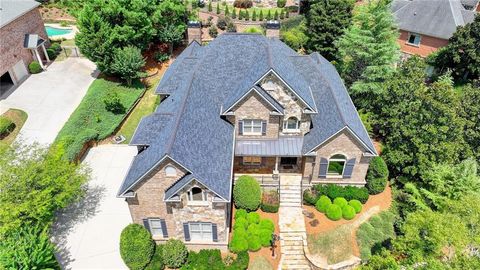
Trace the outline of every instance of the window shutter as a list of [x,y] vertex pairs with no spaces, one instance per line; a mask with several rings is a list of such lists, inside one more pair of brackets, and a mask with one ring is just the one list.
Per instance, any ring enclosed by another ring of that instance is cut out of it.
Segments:
[[267,125],[267,121],[263,120],[265,121],[262,121],[262,136],[265,136],[266,134]]
[[143,219],[143,224],[146,229],[151,233],[149,222],[149,220],[147,219]]
[[191,240],[190,237],[189,227],[188,223],[183,223],[183,227],[184,233],[185,241],[189,241]]
[[344,169],[343,178],[351,178],[352,174],[356,159],[355,158],[347,160],[346,164]]
[[243,135],[243,120],[239,120],[241,121],[238,121],[238,133],[239,135]]
[[212,237],[213,242],[218,242],[218,235],[217,224],[212,223]]
[[160,220],[161,223],[163,236],[164,238],[168,238],[168,232],[165,220],[163,219]]
[[328,166],[328,161],[327,159],[322,157],[321,159],[320,157],[320,161],[319,166],[320,164],[319,173],[319,178],[326,178],[327,174]]

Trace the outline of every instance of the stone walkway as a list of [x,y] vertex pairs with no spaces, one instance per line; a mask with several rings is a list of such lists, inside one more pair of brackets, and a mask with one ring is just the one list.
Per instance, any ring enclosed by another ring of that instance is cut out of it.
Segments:
[[306,231],[301,204],[301,175],[282,175],[280,178],[280,198],[279,219],[281,254],[279,269],[311,269],[310,265],[304,254],[304,244],[306,247]]

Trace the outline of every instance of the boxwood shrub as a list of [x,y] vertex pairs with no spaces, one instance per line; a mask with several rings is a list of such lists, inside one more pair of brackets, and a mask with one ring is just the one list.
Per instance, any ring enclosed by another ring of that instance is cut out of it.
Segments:
[[279,196],[277,192],[273,190],[267,192],[263,192],[262,197],[262,202],[260,207],[262,211],[270,213],[274,213],[278,212],[279,206]]
[[250,251],[254,252],[259,250],[262,246],[258,235],[250,235],[247,240],[248,242],[248,247],[249,251]]
[[356,200],[350,200],[348,204],[354,208],[356,212],[356,213],[360,213],[363,207],[360,201]]
[[123,260],[128,267],[133,270],[139,270],[144,269],[151,259],[153,255],[155,246],[150,234],[144,227],[138,224],[130,224],[123,229],[120,238],[120,253]]
[[188,255],[188,251],[185,245],[182,241],[175,239],[169,239],[165,244],[163,250],[163,257],[165,265],[170,268],[178,268],[182,266],[186,261]]
[[41,72],[42,71],[42,67],[40,65],[38,61],[32,61],[28,66],[29,72],[33,74],[36,74]]
[[348,201],[344,198],[342,197],[338,197],[334,199],[333,203],[341,207],[342,208],[347,205],[348,205]]
[[320,212],[325,213],[328,206],[332,204],[330,198],[324,195],[322,195],[317,201],[315,205],[315,208]]
[[233,227],[235,228],[233,229],[239,228],[237,227],[241,227],[245,229],[248,227],[248,222],[246,218],[242,217],[235,219],[236,220]]
[[341,219],[342,217],[342,208],[339,206],[335,204],[331,204],[327,207],[326,212],[326,216],[331,220],[336,221]]
[[188,256],[187,263],[180,268],[182,270],[203,270],[207,269],[218,270],[245,270],[248,266],[249,257],[248,252],[245,251],[238,254],[236,259],[229,263],[231,264],[226,264],[222,258],[220,250],[216,249],[203,249],[198,252],[190,251]]
[[255,178],[246,175],[242,175],[237,181],[235,185],[233,190],[234,202],[237,208],[244,209],[248,211],[253,211],[257,210],[260,204],[261,200],[261,189],[258,183]]
[[154,254],[151,260],[144,270],[163,270],[165,266],[163,262],[163,245],[157,245],[155,248]]
[[275,227],[273,221],[269,219],[262,219],[259,223],[259,227],[262,229],[267,229],[271,231],[272,232],[274,231]]
[[258,224],[260,221],[260,215],[258,213],[254,212],[251,212],[247,214],[247,220],[249,224]]
[[14,130],[15,126],[14,122],[7,118],[3,116],[0,116],[0,136],[5,136],[9,134]]
[[353,207],[349,205],[346,205],[342,207],[342,217],[347,220],[350,220],[354,218],[356,214],[356,212],[354,208]]
[[272,231],[268,229],[260,229],[259,238],[260,242],[263,247],[269,247],[271,244],[272,235]]
[[389,174],[388,168],[385,162],[382,157],[377,156],[373,158],[370,162],[369,168],[367,172],[366,180],[367,182],[366,186],[370,194],[378,194],[384,191],[386,186]]
[[236,219],[241,218],[241,217],[246,218],[247,214],[247,211],[243,209],[237,209],[235,212],[234,218]]
[[254,224],[249,224],[247,231],[248,235],[250,236],[254,235],[258,235],[259,234],[260,226],[258,224],[252,223]]
[[317,202],[319,198],[315,190],[306,189],[303,193],[303,203],[306,205],[316,205]]
[[245,236],[237,235],[234,230],[234,232],[232,238],[229,244],[229,248],[231,252],[238,253],[243,251],[247,251],[249,246]]
[[353,199],[358,200],[363,203],[367,201],[369,197],[368,189],[364,187],[346,186],[345,187],[332,184],[328,184],[326,185],[315,185],[314,187],[318,194],[327,196],[333,200],[338,197],[343,197],[348,201]]

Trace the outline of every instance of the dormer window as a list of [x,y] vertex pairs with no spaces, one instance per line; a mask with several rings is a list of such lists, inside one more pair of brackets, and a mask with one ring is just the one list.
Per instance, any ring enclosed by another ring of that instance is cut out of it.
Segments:
[[413,33],[409,33],[409,37],[407,41],[407,43],[411,45],[418,46],[420,45],[421,37],[419,34]]
[[205,193],[201,188],[197,187],[194,187],[188,191],[188,200],[192,202],[203,202],[207,201],[207,197]]
[[173,176],[177,176],[177,171],[175,167],[170,165],[169,165],[165,167],[165,172],[166,176],[170,176],[169,177]]
[[295,117],[291,117],[284,121],[284,123],[283,128],[284,132],[298,132],[300,129],[300,121]]

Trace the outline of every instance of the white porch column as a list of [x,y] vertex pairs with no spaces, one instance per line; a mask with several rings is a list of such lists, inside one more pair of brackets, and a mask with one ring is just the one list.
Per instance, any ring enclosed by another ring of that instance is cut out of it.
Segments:
[[279,158],[277,155],[275,163],[275,172],[278,172],[278,168]]
[[46,50],[44,42],[43,44],[42,42],[41,46],[47,61],[47,62],[51,62],[50,61],[48,54]]
[[41,59],[37,49],[39,48],[35,48],[34,50],[33,48],[33,52],[36,58],[43,70],[45,70],[45,68],[43,64],[42,59]]

